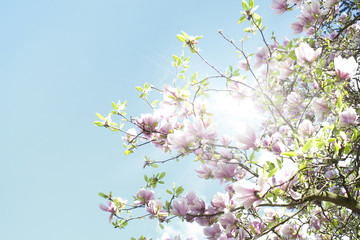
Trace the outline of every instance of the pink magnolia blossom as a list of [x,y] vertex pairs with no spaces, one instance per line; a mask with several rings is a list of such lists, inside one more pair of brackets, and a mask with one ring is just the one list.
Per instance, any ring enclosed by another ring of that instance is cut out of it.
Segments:
[[180,216],[186,216],[186,215],[188,211],[188,207],[187,200],[185,198],[181,198],[178,200],[173,202],[171,212],[173,215]]
[[194,170],[198,173],[198,177],[206,179],[209,179],[213,177],[212,169],[207,165],[203,164],[199,166],[202,168],[200,169],[196,169]]
[[311,121],[307,119],[303,120],[302,122],[299,126],[299,130],[302,135],[311,137],[314,134],[315,130],[314,126],[313,126]]
[[275,14],[280,15],[281,15],[285,12],[286,12],[288,6],[287,1],[288,0],[272,0],[272,3],[271,8],[274,10]]
[[146,206],[145,207],[146,211],[154,216],[155,216],[161,220],[163,220],[167,217],[168,213],[163,209],[162,208],[162,204],[160,200],[150,200]]
[[324,7],[326,8],[330,8],[338,4],[340,0],[325,0],[324,3]]
[[258,140],[256,136],[256,131],[254,127],[248,124],[246,127],[245,132],[236,136],[236,139],[238,144],[241,149],[246,150],[250,149],[251,148],[255,149],[257,148],[259,144]]
[[304,28],[304,23],[300,20],[298,21],[296,21],[292,23],[291,24],[290,26],[292,30],[293,30],[295,35],[302,33]]
[[324,175],[324,177],[331,179],[334,178],[338,176],[338,174],[337,170],[331,170],[327,171]]
[[321,222],[319,218],[315,216],[313,216],[311,217],[311,221],[310,223],[311,227],[315,228],[316,229],[320,229],[321,225]]
[[287,78],[294,70],[294,63],[295,61],[289,58],[290,59],[283,60],[285,61],[278,62],[278,67],[281,69],[279,78],[283,79]]
[[257,219],[252,221],[252,226],[254,227],[253,229],[255,230],[255,234],[260,235],[258,234],[262,234],[261,233],[265,226],[264,226],[263,222]]
[[220,140],[223,145],[227,147],[230,146],[231,142],[232,142],[232,138],[231,137],[227,135],[223,135]]
[[136,122],[138,126],[144,135],[148,137],[151,137],[154,131],[157,131],[157,127],[159,123],[159,118],[149,113],[147,114],[141,114],[141,118],[136,120]]
[[287,238],[288,239],[300,239],[300,236],[298,234],[298,226],[294,223],[286,223],[282,225],[281,226],[279,232],[281,236],[283,236]]
[[268,188],[265,179],[259,177],[258,184],[253,183],[246,180],[240,180],[236,182],[233,184],[233,188],[235,192],[235,194],[233,198],[240,203],[243,204],[246,209],[249,209],[253,204],[255,207],[258,205],[262,202],[261,195],[265,193]]
[[[206,215],[211,215],[213,216],[203,217],[197,217],[195,220],[199,225],[204,226],[209,226],[215,223],[217,218],[216,216],[217,210],[211,206],[208,206],[203,214]],[[202,213],[203,212],[199,213],[202,214]]]
[[196,117],[192,122],[186,119],[184,124],[185,126],[184,130],[187,135],[192,136],[196,138],[199,138],[209,140],[213,140],[217,137],[217,133],[215,127],[215,126],[210,124],[210,120],[204,119],[200,119]]
[[168,133],[167,139],[169,144],[169,148],[173,150],[173,149],[177,149],[180,152],[187,152],[191,146],[195,141],[195,137],[191,135],[189,135],[184,132],[180,130],[175,130],[173,133],[169,134]]
[[106,212],[110,212],[109,222],[110,224],[112,220],[114,215],[116,214],[116,206],[113,202],[109,201],[107,201],[107,205],[103,204],[99,204],[99,208],[104,211]]
[[303,29],[305,30],[305,33],[309,36],[313,36],[311,35],[315,34],[315,28],[313,27],[307,27]]
[[267,208],[264,209],[265,214],[264,217],[264,222],[266,223],[275,222],[276,220],[275,215],[276,217],[276,213],[274,209],[272,208],[267,207]]
[[315,22],[318,17],[320,16],[320,5],[318,1],[316,0],[312,0],[311,3],[312,4],[304,4],[302,10],[302,18],[306,21],[308,25],[310,25]]
[[225,229],[231,228],[232,224],[233,226],[234,224],[237,220],[235,216],[232,212],[228,212],[226,213],[220,217],[219,221],[222,227]]
[[339,21],[345,21],[348,16],[344,11],[339,17]]
[[244,229],[242,228],[240,228],[238,232],[239,232],[238,237],[239,240],[246,240],[246,233]]
[[169,85],[164,85],[163,88],[164,93],[163,94],[164,98],[164,102],[166,102],[173,106],[177,109],[181,108],[182,103],[185,99],[186,101],[190,95],[190,92],[187,90],[182,89],[178,88],[174,88]]
[[313,48],[311,48],[307,43],[301,42],[303,43],[300,43],[299,47],[295,49],[295,53],[298,60],[298,63],[303,66],[307,64],[311,64],[320,53],[321,53],[322,49],[320,48],[318,48],[315,52]]
[[283,152],[285,152],[286,148],[285,144],[280,141],[275,141],[277,142],[273,143],[271,147],[272,147],[272,151],[277,155],[279,155]]
[[238,64],[238,67],[241,69],[247,70],[246,71],[250,69],[249,62],[250,64],[250,57],[249,57],[246,59],[240,60]]
[[330,111],[330,109],[328,105],[328,103],[325,99],[321,98],[316,98],[316,96],[313,100],[312,105],[312,107],[314,111],[316,117],[318,121],[323,121],[325,120],[327,116]]
[[275,185],[280,189],[284,191],[289,193],[291,197],[297,200],[301,198],[301,194],[300,194],[296,192],[292,189],[293,185],[298,181],[299,177],[297,173],[298,169],[298,165],[290,160],[286,160],[288,161],[284,161],[283,166],[280,170],[280,171],[275,172],[277,173],[273,176],[274,178],[274,185]]
[[269,58],[270,57],[268,48],[266,47],[263,47],[259,48],[255,56],[255,62],[254,67],[256,68],[260,68],[263,64],[267,64],[266,63]]
[[151,190],[147,190],[149,189],[141,188],[136,194],[136,199],[137,199],[134,203],[134,205],[145,204],[147,204],[150,200],[154,200],[155,199],[154,194],[155,193]]
[[186,199],[188,203],[188,205],[189,207],[192,212],[197,214],[199,213],[203,213],[205,210],[205,204],[204,200],[203,200],[197,196],[195,192],[190,192],[186,195]]
[[340,124],[341,126],[356,125],[357,118],[357,114],[355,110],[351,107],[340,113]]
[[219,238],[221,234],[222,230],[221,232],[220,225],[217,223],[211,226],[204,228],[203,232],[204,234],[207,238],[207,239],[211,240],[215,240]]
[[211,205],[216,209],[220,211],[223,211],[228,203],[229,199],[227,194],[221,193],[218,192],[216,195],[214,195],[211,201]]
[[304,0],[288,0],[288,3],[291,4],[297,4],[301,5],[302,4]]
[[285,35],[284,39],[283,44],[284,47],[288,45],[290,42],[290,41]]
[[353,77],[354,76],[355,76],[357,68],[358,68],[358,64],[354,58],[355,57],[351,57],[347,59],[343,58],[340,56],[339,56],[334,59],[335,70],[337,74],[337,75],[341,80],[345,80]]
[[214,170],[214,177],[221,180],[222,181],[225,179],[229,179],[234,177],[235,175],[239,173],[238,169],[238,165],[236,160],[233,160],[229,162],[218,161],[217,164],[216,168]]
[[134,141],[137,135],[136,129],[134,128],[129,129],[126,133],[126,137],[123,137],[122,139],[127,142],[130,143]]

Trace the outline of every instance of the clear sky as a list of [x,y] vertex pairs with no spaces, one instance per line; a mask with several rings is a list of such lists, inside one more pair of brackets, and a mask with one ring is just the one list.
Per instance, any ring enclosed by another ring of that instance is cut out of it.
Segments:
[[[98,204],[104,202],[96,193],[112,191],[118,196],[129,198],[144,184],[143,175],[153,172],[142,168],[144,154],[162,158],[160,154],[152,148],[147,148],[129,157],[125,157],[120,135],[95,126],[96,112],[107,114],[111,109],[111,101],[128,100],[131,116],[137,116],[142,112],[152,112],[143,102],[137,99],[138,93],[135,88],[146,81],[160,87],[172,80],[174,73],[170,63],[173,54],[180,55],[183,48],[175,36],[182,30],[193,35],[199,34],[204,36],[199,45],[207,59],[222,69],[231,64],[236,66],[238,59],[235,50],[216,33],[222,28],[225,34],[236,40],[244,36],[241,25],[237,25],[241,9],[241,0],[214,1],[166,0],[140,1],[104,0],[13,0],[0,2],[0,72],[1,90],[0,99],[2,112],[0,186],[1,191],[0,218],[1,239],[19,240],[24,239],[88,239],[128,239],[132,236],[139,237],[141,233],[157,238],[162,235],[155,222],[135,222],[124,230],[117,230],[107,223],[108,214],[98,209]],[[182,165],[174,163],[167,165],[177,175],[167,179],[171,184],[173,180],[185,186],[185,192],[201,188],[204,194],[213,191],[212,186],[191,182],[195,175],[191,162]],[[263,0],[254,2],[260,5],[258,12],[265,18],[265,24],[269,26],[268,34],[274,30],[281,39],[286,33],[291,38],[290,24],[293,16],[284,21],[272,13],[269,7],[271,1]],[[198,71],[204,76],[212,71],[192,55],[190,65],[193,71]],[[254,40],[251,47],[256,50],[256,45]]]

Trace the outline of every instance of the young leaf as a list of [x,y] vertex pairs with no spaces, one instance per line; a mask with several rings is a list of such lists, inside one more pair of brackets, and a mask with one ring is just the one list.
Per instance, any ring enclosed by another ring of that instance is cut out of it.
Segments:
[[105,194],[101,192],[99,192],[98,195],[106,199],[109,197]]
[[180,41],[185,43],[186,41],[186,40],[182,35],[178,34],[177,37],[179,41],[180,39]]
[[268,175],[268,178],[272,177],[276,172],[277,170],[277,168],[273,168],[275,169],[272,169]]
[[249,0],[249,5],[251,9],[254,7],[254,0]]
[[246,18],[246,16],[243,16],[239,19],[238,24],[239,24],[243,22]]
[[100,127],[103,127],[105,125],[103,123],[99,121],[95,121],[94,124]]
[[314,143],[314,139],[312,138],[310,138],[303,147],[302,150],[303,153],[305,153],[312,147]]
[[245,11],[248,11],[249,7],[248,3],[244,0],[242,0],[242,5]]
[[293,152],[282,152],[281,155],[290,157],[294,157],[298,155],[297,153]]
[[97,113],[96,112],[97,117],[102,120],[104,121],[105,120],[103,116],[101,114]]

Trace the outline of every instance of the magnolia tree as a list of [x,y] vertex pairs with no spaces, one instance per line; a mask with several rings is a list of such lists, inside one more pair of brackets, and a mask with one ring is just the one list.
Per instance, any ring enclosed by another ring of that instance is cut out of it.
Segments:
[[[213,196],[210,202],[206,202],[195,192],[187,192],[181,187],[174,187],[166,190],[168,199],[162,198],[155,188],[164,181],[165,172],[145,177],[146,186],[134,191],[134,199],[128,200],[108,194],[100,193],[108,201],[99,207],[110,214],[110,221],[117,228],[124,228],[130,221],[142,218],[151,218],[163,225],[176,218],[203,226],[204,238],[211,239],[360,239],[360,142],[358,117],[360,100],[358,65],[360,50],[360,1],[320,0],[273,0],[271,8],[279,15],[291,10],[299,11],[298,20],[290,25],[294,32],[306,37],[280,40],[273,36],[269,39],[265,38],[262,18],[256,12],[253,0],[242,1],[243,10],[239,23],[250,25],[244,30],[249,34],[256,33],[264,44],[252,55],[244,49],[245,38],[238,44],[219,31],[220,36],[240,54],[238,68],[229,67],[225,72],[208,62],[198,49],[200,36],[194,37],[182,32],[177,37],[191,53],[200,58],[215,74],[202,79],[196,74],[187,76],[189,57],[173,56],[176,75],[173,82],[159,88],[148,84],[136,89],[153,110],[134,119],[125,113],[126,101],[112,104],[114,108],[106,118],[98,114],[99,120],[95,124],[123,134],[125,153],[129,155],[146,144],[151,144],[170,157],[162,161],[145,157],[144,167],[157,165],[171,161],[187,157],[199,162],[197,173],[199,178],[205,180],[211,179],[221,181],[224,190]],[[234,102],[250,99],[263,114],[261,124],[249,125],[244,132],[231,136],[221,134],[212,120],[205,98],[211,98],[216,90],[230,95]],[[157,105],[149,100],[150,90],[162,96]],[[224,82],[224,88],[214,89],[212,83]],[[119,118],[119,124],[112,121],[115,116]],[[258,161],[264,153],[268,158]]]

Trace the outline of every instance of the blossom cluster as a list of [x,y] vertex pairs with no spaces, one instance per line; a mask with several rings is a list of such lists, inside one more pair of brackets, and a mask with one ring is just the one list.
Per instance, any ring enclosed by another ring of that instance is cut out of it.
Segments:
[[[110,222],[116,216],[115,227],[122,227],[135,218],[119,217],[126,211],[145,210],[145,217],[156,219],[162,224],[170,222],[174,217],[202,226],[204,235],[208,239],[334,239],[346,236],[351,238],[358,235],[360,190],[358,183],[360,176],[359,122],[358,117],[360,109],[358,69],[360,30],[359,16],[356,12],[356,7],[346,8],[341,0],[273,0],[271,8],[280,15],[297,7],[301,13],[291,26],[296,34],[306,33],[308,37],[280,42],[273,36],[271,43],[264,39],[264,45],[252,54],[248,54],[220,33],[241,55],[237,69],[230,68],[223,73],[207,62],[220,75],[201,79],[195,74],[190,77],[178,77],[187,80],[185,84],[174,82],[172,86],[166,85],[161,88],[152,87],[161,94],[162,98],[157,107],[153,107],[152,112],[144,114],[137,118],[127,118],[117,105],[112,113],[118,115],[132,127],[125,130],[112,123],[109,117],[95,124],[123,132],[127,154],[147,143],[151,143],[163,152],[176,155],[164,161],[156,161],[145,158],[145,166],[151,166],[188,156],[199,162],[199,166],[195,171],[200,179],[218,180],[225,190],[214,195],[208,204],[194,190],[182,195],[183,189],[173,186],[173,191],[167,190],[170,199],[156,198],[153,189],[164,175],[157,175],[150,180],[146,177],[147,185],[136,193],[132,204],[120,198],[104,195],[109,200],[107,205],[100,205],[101,209],[110,213]],[[219,91],[227,92],[236,102],[250,98],[263,116],[260,124],[247,123],[243,131],[233,130],[231,137],[219,131],[210,111],[205,96],[211,92],[209,79],[224,79],[225,87]],[[240,22],[247,19],[255,30],[264,36],[261,18],[255,12],[254,1],[243,1],[244,12]],[[204,60],[199,51],[194,48],[194,38],[184,33],[177,38]],[[173,65],[182,75],[187,71],[187,58],[175,56]],[[251,82],[246,80],[246,71],[254,78]]]

